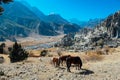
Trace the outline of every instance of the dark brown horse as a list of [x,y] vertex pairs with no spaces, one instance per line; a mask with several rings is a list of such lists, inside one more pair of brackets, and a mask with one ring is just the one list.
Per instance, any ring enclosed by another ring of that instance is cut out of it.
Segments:
[[59,66],[59,59],[57,58],[53,58],[52,61],[52,62],[56,68],[57,67]]
[[60,56],[59,59],[59,66],[61,62],[62,65],[63,67],[63,61],[67,62],[66,61],[66,58],[72,56],[70,55],[63,55],[65,56]]
[[71,56],[66,58],[67,71],[70,72],[72,72],[70,70],[71,64],[75,64],[76,66],[76,70],[78,66],[78,69],[81,69],[82,65],[82,61],[79,56],[73,56],[75,57]]

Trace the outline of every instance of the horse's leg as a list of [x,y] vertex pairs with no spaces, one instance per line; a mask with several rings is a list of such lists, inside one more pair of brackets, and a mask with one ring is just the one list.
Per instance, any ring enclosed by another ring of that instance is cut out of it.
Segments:
[[54,67],[55,66],[55,62],[53,62]]
[[60,66],[59,65],[57,61],[56,63],[56,67]]
[[77,71],[77,64],[75,64],[76,69]]
[[80,64],[78,64],[78,70],[80,70]]
[[64,66],[65,61],[64,60],[62,65]]
[[67,70],[68,72],[72,72],[70,70],[70,66],[71,66],[69,63]]
[[71,64],[72,63],[67,63],[67,71],[70,72],[72,72],[70,70]]
[[76,64],[76,70],[79,70],[79,64]]
[[57,67],[57,63],[55,61],[55,67]]
[[59,67],[61,62],[59,58],[58,60],[58,65]]
[[61,64],[63,67],[63,61],[62,59]]
[[63,60],[59,60],[59,66],[61,64],[63,67]]
[[80,70],[82,66],[83,65],[80,65]]

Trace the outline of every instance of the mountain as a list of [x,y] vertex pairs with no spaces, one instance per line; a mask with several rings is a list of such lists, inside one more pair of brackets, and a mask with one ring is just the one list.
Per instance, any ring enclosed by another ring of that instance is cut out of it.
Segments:
[[21,3],[23,4],[23,5],[27,7],[39,17],[39,19],[45,22],[49,22],[47,23],[52,22],[60,24],[65,24],[69,23],[69,22],[58,14],[53,14],[55,13],[47,15],[46,15],[37,8],[35,7],[33,7],[26,2],[25,1]]
[[57,14],[49,14],[47,17],[46,21],[51,22],[57,23],[60,24],[68,24],[70,23],[59,15]]
[[19,2],[15,1],[12,3],[7,5],[3,5],[3,6],[5,9],[5,10],[4,14],[0,16],[0,37],[2,37],[10,39],[12,37],[25,37],[29,36],[34,33],[34,34],[41,35],[49,36],[53,36],[61,34],[67,34],[72,32],[76,32],[79,31],[80,27],[79,29],[78,25],[69,23],[68,21],[63,18],[59,15],[56,14],[52,15],[45,15],[38,9],[34,7],[31,8],[31,7],[26,6],[23,4]]
[[92,28],[99,24],[103,21],[105,20],[103,19],[98,19],[100,18],[92,19],[88,20],[90,21],[79,21],[78,19],[72,18],[74,19],[70,19],[71,24],[72,23],[75,23],[81,26],[82,27],[87,27]]
[[73,18],[69,20],[71,23],[75,23],[79,25],[84,24],[82,23],[86,23],[86,21],[79,21],[78,19],[74,18]]
[[[107,46],[110,47],[114,48],[120,46],[120,11],[117,11],[117,12],[109,16],[103,21],[99,24],[92,28],[87,28],[89,27],[81,29],[80,32],[76,33],[74,36],[69,34],[62,39],[61,40],[61,41],[57,43],[59,44],[63,47],[67,47],[66,46],[70,48],[68,49],[72,49],[76,51],[82,51],[93,50],[97,50],[95,49],[99,50]],[[104,54],[107,54],[105,53],[107,52],[103,51]]]
[[37,8],[36,7],[32,7],[30,4],[25,1],[20,0],[22,1],[19,2],[25,6],[35,14],[40,20],[45,21],[46,19],[46,15],[41,11]]
[[101,25],[98,26],[101,27],[102,26],[106,28],[109,36],[112,38],[120,38],[120,11],[117,11],[116,13],[109,16],[108,17]]
[[34,7],[29,7],[34,14],[36,14],[36,17],[37,15],[39,19],[46,22],[46,15],[39,10],[38,8]]

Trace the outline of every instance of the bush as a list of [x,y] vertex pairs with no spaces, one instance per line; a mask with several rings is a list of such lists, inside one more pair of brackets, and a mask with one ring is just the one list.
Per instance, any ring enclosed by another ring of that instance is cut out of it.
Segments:
[[15,43],[13,46],[12,50],[10,50],[10,52],[9,56],[10,60],[12,63],[15,62],[23,61],[23,60],[27,59],[28,55],[28,54],[21,46],[21,45],[16,42]]
[[12,51],[12,47],[8,47],[8,51]]
[[0,46],[0,53],[4,54],[2,53],[4,53],[5,43],[2,43]]
[[41,50],[40,56],[45,56],[49,53],[48,52],[47,50],[43,50],[42,52]]

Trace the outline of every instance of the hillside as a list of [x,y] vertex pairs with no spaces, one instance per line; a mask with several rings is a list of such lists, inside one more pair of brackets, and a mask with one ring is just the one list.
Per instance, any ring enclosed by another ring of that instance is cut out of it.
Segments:
[[[72,32],[76,32],[79,31],[80,27],[76,26],[78,25],[72,24],[70,23],[59,15],[45,15],[38,9],[34,7],[30,8],[19,2],[16,1],[12,3],[7,5],[4,5],[2,6],[6,9],[5,10],[4,14],[0,16],[0,36],[4,37],[2,38],[10,39],[10,37],[27,37],[31,35],[31,34],[42,35],[49,36],[53,36],[63,34],[67,34]],[[73,31],[71,30],[72,28],[73,30]]]
[[[69,34],[64,37],[63,38],[59,43],[58,41],[58,45],[60,45],[65,48],[69,46],[69,49],[67,50],[82,51],[91,50],[100,49],[106,46],[112,47],[116,47],[120,46],[120,11],[117,12],[107,17],[104,21],[97,25],[92,29],[87,27],[82,29],[81,30],[81,31],[77,33],[73,36],[71,35],[73,34]],[[70,44],[72,45],[69,45]],[[67,46],[64,46],[65,45]]]
[[103,19],[98,19],[100,18],[92,19],[91,19],[87,21],[80,21],[74,18],[69,20],[71,23],[75,23],[81,26],[82,27],[84,27],[93,28],[105,20]]

